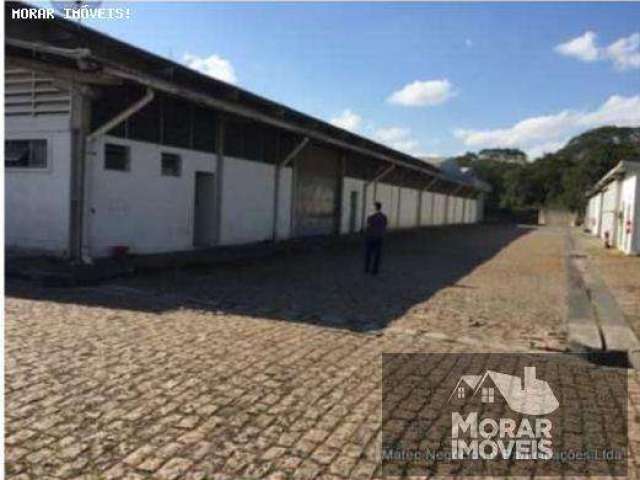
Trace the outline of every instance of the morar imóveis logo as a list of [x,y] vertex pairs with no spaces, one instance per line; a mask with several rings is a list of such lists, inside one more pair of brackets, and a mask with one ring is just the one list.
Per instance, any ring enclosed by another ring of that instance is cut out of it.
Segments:
[[482,405],[493,404],[501,397],[512,412],[523,416],[518,420],[508,417],[486,416],[480,419],[478,411],[465,412],[466,416],[458,412],[452,412],[452,459],[548,459],[552,457],[551,420],[541,416],[551,414],[559,407],[559,403],[548,382],[536,378],[536,368],[529,366],[524,368],[524,377],[520,377],[489,370],[482,375],[462,375],[448,398],[452,404],[460,400],[479,400]]

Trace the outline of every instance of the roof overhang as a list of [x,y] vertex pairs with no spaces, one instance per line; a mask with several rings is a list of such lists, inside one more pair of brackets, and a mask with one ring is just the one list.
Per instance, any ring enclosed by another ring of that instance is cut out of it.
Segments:
[[[7,59],[26,67],[43,70],[49,74],[85,85],[100,85],[127,82],[133,82],[158,91],[182,97],[203,105],[302,135],[316,141],[378,159],[388,163],[406,168],[426,176],[457,186],[465,186],[475,190],[488,191],[475,181],[456,178],[425,161],[388,147],[237,87],[199,73],[173,61],[161,57],[74,22],[56,16],[54,20],[11,20],[10,12],[6,12],[6,37],[5,46]],[[29,6],[20,2],[7,2],[5,8]]]
[[591,197],[601,192],[606,186],[615,181],[625,177],[629,174],[636,174],[640,173],[640,161],[630,161],[626,160],[620,162],[596,183],[586,194],[587,197]]

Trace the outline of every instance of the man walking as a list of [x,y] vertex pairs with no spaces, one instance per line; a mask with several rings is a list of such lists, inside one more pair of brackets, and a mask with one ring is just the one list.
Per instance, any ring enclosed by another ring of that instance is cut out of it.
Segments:
[[378,275],[380,262],[383,237],[385,233],[387,225],[387,217],[381,212],[382,204],[379,202],[375,202],[375,212],[367,218],[366,241],[365,268],[365,273],[370,273],[374,275]]

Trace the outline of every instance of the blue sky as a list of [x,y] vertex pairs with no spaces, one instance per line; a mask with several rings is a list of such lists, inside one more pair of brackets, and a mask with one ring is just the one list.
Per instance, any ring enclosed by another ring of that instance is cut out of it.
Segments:
[[603,124],[640,125],[640,6],[636,4],[550,4],[308,3],[304,4],[142,3],[117,4],[104,1],[103,7],[127,5],[132,11],[129,20],[89,21],[88,25],[123,40],[230,81],[249,90],[416,155],[447,155],[494,146],[521,147],[533,156],[559,148],[572,135]]

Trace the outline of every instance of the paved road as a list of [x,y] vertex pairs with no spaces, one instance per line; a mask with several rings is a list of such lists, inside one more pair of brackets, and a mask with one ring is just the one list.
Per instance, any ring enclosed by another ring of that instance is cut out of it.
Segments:
[[[562,230],[488,226],[469,226],[399,234],[388,239],[380,277],[364,276],[359,245],[349,245],[244,264],[137,278],[92,288],[44,289],[20,282],[9,282],[6,304],[6,453],[8,477],[18,479],[68,478],[191,479],[214,478],[370,478],[379,474],[378,449],[380,434],[380,356],[381,352],[564,351],[566,342],[562,325],[565,308],[564,236]],[[630,392],[640,399],[640,391],[634,382]]]

